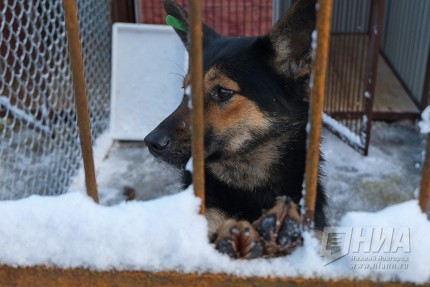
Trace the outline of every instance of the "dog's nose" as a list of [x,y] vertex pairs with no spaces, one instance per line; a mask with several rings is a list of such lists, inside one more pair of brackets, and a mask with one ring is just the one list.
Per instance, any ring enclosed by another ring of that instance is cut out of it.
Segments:
[[155,155],[160,155],[165,151],[168,146],[170,142],[170,137],[165,133],[160,131],[154,130],[149,134],[145,137],[144,141],[148,147],[151,153]]

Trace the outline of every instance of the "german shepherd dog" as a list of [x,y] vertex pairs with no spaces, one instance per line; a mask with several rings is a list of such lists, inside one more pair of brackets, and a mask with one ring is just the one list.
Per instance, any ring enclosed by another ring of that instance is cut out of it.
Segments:
[[[315,10],[316,0],[297,0],[267,35],[258,37],[223,37],[207,26],[203,25],[204,83],[205,135],[204,142],[205,160],[206,216],[209,227],[209,237],[218,250],[234,258],[248,258],[277,256],[291,253],[302,241],[298,204],[302,197],[302,187],[305,169],[309,82],[311,69],[311,35],[315,25],[316,15]],[[189,96],[186,91],[190,83],[189,70],[183,82],[184,96],[180,106],[146,137],[145,141],[151,153],[157,158],[184,171],[191,154],[190,110],[188,106]],[[325,208],[326,198],[320,175],[315,214],[315,228],[322,229],[326,224]],[[182,7],[171,1],[164,1],[164,11],[180,20],[188,30],[188,14]],[[187,49],[189,45],[187,32],[174,28]]]

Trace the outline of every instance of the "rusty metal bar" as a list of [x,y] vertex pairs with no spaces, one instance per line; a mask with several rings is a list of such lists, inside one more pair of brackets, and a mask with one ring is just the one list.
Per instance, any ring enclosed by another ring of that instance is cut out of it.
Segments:
[[423,213],[427,213],[429,208],[430,194],[430,133],[428,136],[427,134],[427,139],[426,156],[422,172],[421,184],[420,188],[419,203],[421,209]]
[[205,214],[205,185],[204,162],[204,116],[203,93],[203,39],[201,15],[201,0],[189,0],[190,18],[190,36],[191,40],[190,47],[190,62],[192,95],[192,145],[193,167],[193,182],[195,194],[201,199],[200,213]]
[[365,77],[366,83],[366,92],[368,96],[365,96],[365,113],[367,116],[367,123],[363,123],[363,131],[365,135],[365,138],[361,137],[364,143],[364,155],[368,155],[368,149],[370,141],[370,136],[372,119],[372,115],[374,99],[374,95],[376,83],[376,79],[380,46],[382,29],[382,24],[384,9],[384,0],[372,0],[370,25],[369,28],[369,34],[370,40],[369,51],[370,53],[367,58],[368,64],[367,69],[367,76]]
[[317,47],[313,75],[313,86],[311,91],[310,104],[310,113],[309,117],[310,123],[310,129],[308,139],[308,143],[305,178],[306,188],[305,200],[306,208],[305,223],[309,226],[313,222],[317,191],[320,151],[319,149],[320,145],[322,121],[322,115],[324,103],[324,99],[326,78],[326,74],[328,63],[328,58],[332,9],[333,4],[332,0],[319,0],[319,9],[317,17],[316,30],[318,34],[317,41]]
[[[0,286],[28,287],[26,286],[38,287],[89,286],[96,287],[115,286],[138,287],[148,286],[155,287],[159,286],[166,287],[187,286],[191,287],[206,286],[241,287],[255,286],[278,287],[294,287],[298,286],[319,287],[329,286],[336,287],[355,287],[359,286],[374,287],[380,286],[385,287],[409,287],[418,286],[416,283],[400,282],[386,282],[366,280],[346,280],[348,279],[326,280],[318,278],[314,279],[292,278],[285,277],[281,278],[270,277],[266,278],[258,277],[240,277],[223,274],[190,274],[170,272],[157,272],[159,273],[140,271],[142,272],[122,271],[96,271],[80,268],[70,269],[66,269],[39,267],[12,267],[0,265]],[[419,286],[430,286],[427,282]]]
[[98,204],[98,194],[93,157],[92,142],[87,94],[84,72],[84,68],[83,61],[77,10],[75,0],[63,0],[64,9],[68,43],[69,48],[70,62],[72,72],[75,95],[75,104],[77,112],[77,120],[79,129],[81,146],[84,166],[87,194]]

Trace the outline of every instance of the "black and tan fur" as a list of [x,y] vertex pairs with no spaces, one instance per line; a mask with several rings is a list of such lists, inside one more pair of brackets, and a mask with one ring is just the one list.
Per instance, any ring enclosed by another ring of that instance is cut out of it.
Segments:
[[[232,38],[222,37],[204,24],[204,61],[205,163],[207,216],[211,238],[219,250],[236,258],[252,258],[260,256],[272,256],[290,253],[301,241],[299,223],[300,219],[297,206],[302,196],[306,151],[306,128],[308,116],[308,85],[310,73],[310,57],[311,35],[315,25],[315,0],[298,0],[266,36],[256,37]],[[191,154],[190,111],[188,107],[189,95],[185,94],[181,105],[153,131],[144,139],[153,155],[183,170]],[[316,229],[326,226],[324,210],[326,203],[323,186],[319,183],[315,221]],[[164,1],[165,11],[188,24],[188,16],[184,9],[171,1]],[[176,30],[185,46],[189,46],[187,33]],[[184,90],[189,86],[189,73],[184,79]]]

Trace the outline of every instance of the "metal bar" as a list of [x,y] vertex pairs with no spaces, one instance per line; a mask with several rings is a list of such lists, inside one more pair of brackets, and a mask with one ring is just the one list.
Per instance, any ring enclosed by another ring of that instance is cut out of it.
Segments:
[[[337,105],[338,99],[338,92],[339,94],[338,87],[339,78],[338,76],[340,72],[338,68],[339,58],[338,54],[339,46],[339,37],[333,37],[334,33],[332,31],[331,34],[332,40],[330,44],[332,50],[329,57],[331,68],[331,74],[328,81],[329,86],[328,101],[328,105],[330,113],[334,111],[338,111]],[[340,5],[339,1],[334,1],[333,5],[333,18],[332,23],[334,26],[331,30],[337,31],[339,25],[339,21],[341,14],[340,9]]]
[[142,23],[141,10],[142,12],[141,5],[141,0],[134,0],[134,8],[135,22],[138,23]]
[[190,46],[190,62],[191,78],[192,96],[192,144],[193,166],[193,182],[195,194],[201,199],[200,213],[205,214],[205,194],[204,153],[204,116],[203,93],[203,40],[201,14],[201,0],[189,0],[190,20],[190,37],[191,41]]
[[423,213],[427,213],[429,208],[430,194],[430,133],[427,137],[427,139],[426,156],[422,172],[421,185],[420,189],[419,202],[420,207]]
[[[340,103],[340,99],[342,94],[341,89],[341,84],[340,75],[343,74],[342,67],[342,57],[344,49],[342,47],[341,38],[337,37],[335,43],[334,41],[336,54],[334,66],[338,75],[333,84],[334,85],[333,100],[333,106],[335,111],[341,111]],[[336,19],[335,30],[340,29],[342,21],[343,14],[342,2],[336,0],[336,9],[337,7],[336,15]],[[341,51],[338,49],[341,48]]]
[[[355,94],[352,88],[355,81],[356,81],[355,74],[356,67],[355,62],[355,56],[356,46],[354,34],[350,34],[348,37],[348,42],[346,48],[348,55],[350,61],[352,65],[347,69],[346,74],[347,83],[346,81],[345,107],[346,105],[345,110],[351,112],[353,103],[355,98]],[[348,23],[348,29],[355,30],[356,22],[356,16],[350,15]],[[345,122],[345,126],[352,131],[352,124],[353,122],[351,118],[347,118]],[[359,5],[359,1],[355,0],[355,5],[352,11],[357,11],[357,5]],[[351,10],[349,9],[348,13]]]
[[368,149],[370,141],[371,126],[372,120],[372,114],[374,99],[375,95],[374,95],[376,80],[377,69],[378,65],[378,61],[382,31],[382,25],[384,6],[384,0],[372,0],[371,9],[371,24],[369,28],[369,34],[371,38],[369,46],[370,56],[369,54],[367,58],[368,64],[367,76],[365,77],[366,83],[366,91],[367,93],[365,99],[365,113],[367,117],[367,122],[363,124],[363,131],[366,137],[363,139],[364,149],[364,155],[368,155]]
[[[419,113],[409,112],[373,112],[372,119],[376,121],[386,121],[407,120],[418,120],[420,117]],[[331,118],[336,119],[334,120],[340,121],[350,117],[358,122],[364,116],[364,111],[351,111],[347,112],[341,111],[339,112],[332,112],[329,114]]]
[[[363,96],[362,96],[364,92],[365,80],[364,71],[366,67],[364,64],[367,57],[367,31],[366,34],[362,35],[360,38],[360,52],[361,50],[360,56],[361,62],[359,66],[359,72],[356,90],[357,91],[357,95],[355,105],[355,109],[354,107],[353,112],[362,112],[363,110]],[[360,129],[361,125],[361,120],[357,119],[355,121],[354,133],[359,134]],[[365,8],[366,9],[365,16],[367,15],[367,4]],[[369,23],[365,19],[365,23]],[[367,17],[364,18],[367,19]]]
[[92,145],[92,141],[88,103],[83,61],[77,10],[75,0],[63,0],[65,21],[67,33],[71,68],[72,72],[75,95],[75,104],[77,112],[77,119],[79,130],[81,147],[83,159],[87,194],[98,204],[98,193],[94,166]]
[[424,87],[421,102],[421,106],[420,104],[421,109],[423,109],[428,105],[430,105],[430,48],[429,46],[427,61],[427,65],[426,70]]
[[310,113],[309,117],[310,123],[310,129],[308,139],[308,143],[305,178],[306,188],[305,200],[306,208],[305,222],[309,227],[313,221],[316,199],[320,153],[319,147],[320,145],[322,121],[322,115],[324,103],[324,99],[329,47],[331,19],[333,2],[330,0],[319,0],[319,9],[317,17],[317,22],[316,29],[318,34],[313,77],[313,86],[311,91],[310,104]]
[[[343,111],[345,110],[344,105],[346,92],[345,89],[346,72],[348,67],[347,64],[348,55],[347,54],[347,49],[346,45],[347,41],[342,39],[343,40],[339,43],[341,46],[339,66],[340,68],[340,74],[341,74],[340,78],[341,80],[337,81],[339,90],[338,89],[337,98],[338,110]],[[339,29],[347,28],[347,24],[348,4],[344,1],[340,2],[344,6],[341,6],[342,13],[341,13]],[[341,123],[344,124],[344,122]]]

